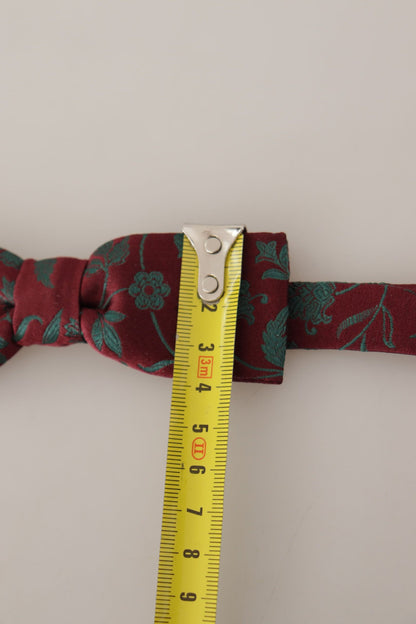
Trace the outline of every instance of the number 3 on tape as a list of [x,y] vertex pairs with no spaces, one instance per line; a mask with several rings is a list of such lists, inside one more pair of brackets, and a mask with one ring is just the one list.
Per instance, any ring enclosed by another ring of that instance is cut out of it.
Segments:
[[171,407],[155,617],[155,624],[190,624],[215,623],[218,588],[229,414],[234,354],[235,331],[241,274],[244,226],[218,226],[184,225],[184,231]]

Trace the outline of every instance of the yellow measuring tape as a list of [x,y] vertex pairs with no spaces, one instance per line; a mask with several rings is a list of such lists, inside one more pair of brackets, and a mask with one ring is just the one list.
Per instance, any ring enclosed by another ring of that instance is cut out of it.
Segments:
[[218,585],[223,514],[223,503],[228,435],[229,410],[234,356],[235,332],[242,259],[243,235],[239,234],[227,255],[224,276],[224,293],[217,303],[204,303],[198,295],[198,255],[184,235],[177,327],[163,513],[156,604],[155,624],[199,624],[205,622],[215,623]]

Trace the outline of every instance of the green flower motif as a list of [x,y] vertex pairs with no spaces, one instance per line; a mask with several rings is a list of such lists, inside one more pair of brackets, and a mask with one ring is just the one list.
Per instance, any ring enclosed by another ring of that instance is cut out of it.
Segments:
[[315,326],[322,323],[327,324],[332,321],[332,317],[326,314],[327,309],[333,304],[335,300],[333,296],[336,285],[332,282],[312,282],[308,283],[294,282],[289,285],[289,301],[290,303],[289,316],[294,319],[301,319],[305,321],[305,331],[310,335],[314,335],[318,332]]
[[70,317],[70,319],[68,323],[64,325],[65,332],[65,336],[67,337],[74,338],[82,337],[79,321],[76,319],[72,317]]
[[147,309],[154,310],[159,310],[163,308],[164,302],[164,298],[168,296],[170,292],[170,286],[163,281],[163,274],[157,271],[153,271],[149,273],[142,271],[134,275],[134,283],[130,285],[128,291],[131,296],[135,297],[135,304],[138,308],[143,310]]

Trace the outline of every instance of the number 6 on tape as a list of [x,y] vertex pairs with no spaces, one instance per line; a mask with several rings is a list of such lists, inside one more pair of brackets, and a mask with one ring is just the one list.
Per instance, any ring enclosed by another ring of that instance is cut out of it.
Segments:
[[223,504],[228,435],[229,409],[233,369],[236,320],[241,274],[244,226],[218,226],[184,225],[184,231],[175,353],[159,565],[155,617],[155,624],[190,624],[215,623],[217,599],[223,512]]

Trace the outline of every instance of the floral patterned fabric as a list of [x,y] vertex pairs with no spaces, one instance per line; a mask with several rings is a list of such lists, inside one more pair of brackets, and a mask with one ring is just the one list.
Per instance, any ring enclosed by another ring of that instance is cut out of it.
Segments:
[[[22,346],[37,344],[62,346],[85,341],[102,354],[136,369],[163,376],[172,376],[183,234],[144,234],[124,237],[105,243],[94,252],[88,261],[71,258],[56,258],[37,261],[30,259],[25,261],[4,249],[0,249],[0,364],[4,363]],[[235,380],[280,383],[282,379],[286,347],[286,323],[288,315],[288,290],[289,268],[287,242],[284,234],[259,233],[244,235],[242,285],[238,315],[234,375]],[[210,314],[209,305],[204,312]]]
[[[73,258],[57,258],[42,260],[25,260],[6,250],[0,248],[0,364],[6,363],[22,346],[37,344],[64,346],[79,342],[87,342],[98,352],[135,369],[167,377],[172,376],[183,234],[139,234],[112,240],[99,247],[87,261]],[[282,383],[286,348],[357,350],[409,354],[416,355],[416,285],[366,284],[331,282],[289,282],[289,258],[285,234],[249,233],[244,235],[242,276],[237,323],[234,380],[267,383]]]
[[371,283],[365,284],[330,282],[294,282],[289,284],[289,317],[287,331],[289,348],[354,350],[386,352],[416,355],[416,285],[401,285],[381,283]]

